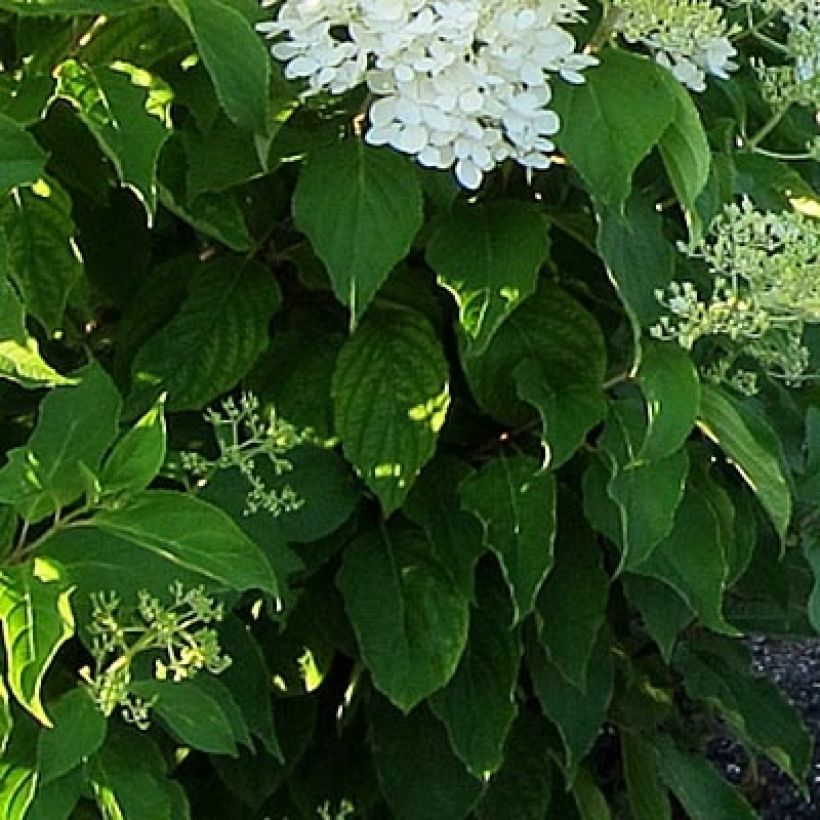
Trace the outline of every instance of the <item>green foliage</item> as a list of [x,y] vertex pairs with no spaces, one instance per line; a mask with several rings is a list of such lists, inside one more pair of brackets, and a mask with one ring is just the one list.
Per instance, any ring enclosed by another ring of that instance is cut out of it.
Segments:
[[[788,39],[789,22],[749,1],[747,17],[734,8],[738,70],[692,94],[645,38],[626,38],[611,4],[594,0],[573,32],[579,50],[548,79],[552,97],[539,104],[535,83],[505,112],[469,113],[496,93],[434,86],[443,101],[392,105],[393,54],[361,85],[373,55],[347,61],[358,40],[334,23],[326,66],[273,33],[274,58],[262,34],[279,9],[244,0],[0,0],[0,747],[0,816],[14,820],[185,820],[190,817],[511,820],[752,818],[760,808],[721,777],[702,752],[719,729],[805,787],[812,760],[812,740],[775,686],[752,675],[742,633],[751,628],[796,638],[820,627],[820,413],[817,280],[818,157],[808,90],[789,74],[778,98],[773,78],[794,66],[750,67]],[[451,142],[443,126],[479,128]],[[539,143],[525,157],[507,137]]]

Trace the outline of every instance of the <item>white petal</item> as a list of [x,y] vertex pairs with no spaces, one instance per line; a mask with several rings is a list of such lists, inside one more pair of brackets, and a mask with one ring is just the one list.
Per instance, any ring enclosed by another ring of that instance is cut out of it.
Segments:
[[466,188],[474,191],[480,187],[483,177],[481,170],[471,161],[467,159],[462,159],[457,162],[455,170],[456,176],[461,185]]

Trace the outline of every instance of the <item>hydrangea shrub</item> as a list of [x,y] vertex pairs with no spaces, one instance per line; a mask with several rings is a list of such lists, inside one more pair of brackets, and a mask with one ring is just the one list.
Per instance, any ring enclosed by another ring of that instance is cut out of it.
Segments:
[[[0,813],[5,819],[398,818],[405,820],[660,820],[682,817],[735,820],[757,817],[761,758],[806,788],[813,740],[775,686],[752,673],[745,635],[807,637],[820,630],[820,11],[807,0],[277,0],[0,0],[0,746]],[[736,785],[709,762],[710,742],[728,734],[750,761]]]

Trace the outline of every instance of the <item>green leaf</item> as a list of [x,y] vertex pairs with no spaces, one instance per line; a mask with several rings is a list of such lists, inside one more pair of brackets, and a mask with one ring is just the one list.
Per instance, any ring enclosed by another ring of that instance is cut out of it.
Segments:
[[155,212],[157,196],[156,177],[158,158],[163,144],[170,134],[170,92],[163,88],[144,70],[118,62],[116,68],[91,67],[69,59],[58,68],[58,95],[72,103],[76,108],[80,117],[94,136],[103,152],[112,162],[122,183],[135,191],[151,217]]
[[636,325],[646,327],[655,323],[664,311],[655,294],[655,290],[664,290],[674,278],[676,251],[664,234],[664,221],[651,199],[636,191],[627,199],[623,209],[615,206],[600,206],[598,210],[599,225],[597,247],[630,318]]
[[74,374],[78,380],[76,386],[58,387],[47,395],[41,402],[37,424],[27,444],[9,452],[7,465],[0,471],[0,500],[14,505],[27,521],[36,522],[80,498],[87,491],[87,479],[80,465],[93,472],[97,470],[102,457],[117,434],[120,405],[120,397],[110,378],[98,363]]
[[116,589],[124,599],[143,588],[157,594],[166,592],[169,576],[188,585],[203,584],[211,589],[226,590],[258,589],[275,596],[278,584],[271,568],[259,549],[223,511],[193,496],[178,492],[156,490],[134,495],[127,505],[117,509],[101,510],[89,519],[76,521],[73,525],[49,535],[42,544],[41,551],[61,562],[67,569],[78,588],[78,595],[85,596],[94,591]]
[[77,767],[68,774],[44,784],[38,783],[35,796],[26,815],[26,820],[70,820],[77,804],[82,799],[87,787],[87,781],[86,774],[83,768]]
[[503,457],[491,460],[478,472],[461,485],[462,505],[480,520],[485,530],[484,542],[497,554],[510,590],[514,606],[512,624],[520,623],[533,609],[538,592],[553,565],[553,545],[555,534],[555,481],[553,476],[539,471],[538,461],[524,456],[509,458]]
[[41,689],[44,677],[60,648],[74,634],[74,618],[69,601],[72,591],[60,577],[60,571],[50,563],[38,557],[30,562],[0,570],[0,617],[6,654],[7,677],[8,685],[18,702],[46,727],[52,725],[41,701]]
[[640,613],[645,628],[660,650],[662,656],[667,663],[671,662],[678,635],[695,618],[695,614],[687,603],[675,589],[666,583],[651,578],[626,573],[621,578],[627,598]]
[[0,816],[7,820],[26,820],[29,815],[29,808],[35,796],[39,777],[35,764],[37,724],[27,718],[16,722],[15,728],[7,748],[0,759]]
[[356,324],[393,267],[406,256],[422,223],[422,191],[414,169],[407,159],[392,150],[368,147],[359,140],[347,140],[310,156],[300,173],[293,201],[293,213],[297,228],[307,235],[316,253],[328,269],[335,293],[341,302],[351,309],[352,324]]
[[782,470],[777,436],[763,419],[751,415],[745,408],[723,391],[708,385],[703,385],[698,423],[702,431],[722,449],[757,497],[770,519],[783,544],[791,517],[792,503],[790,491]]
[[217,0],[169,0],[171,7],[189,28],[213,83],[220,104],[229,117],[242,127],[262,134],[268,131],[268,101],[271,76],[270,57],[262,41],[242,14],[228,3]]
[[638,376],[639,384],[646,400],[648,422],[645,438],[639,449],[638,458],[650,460],[659,460],[672,454],[683,445],[694,427],[700,403],[700,384],[697,371],[688,354],[678,346],[671,344],[654,344],[645,349]]
[[152,709],[180,742],[208,753],[237,756],[236,740],[231,721],[222,704],[200,685],[198,677],[192,680],[178,682],[150,680],[133,682],[131,689],[137,696],[154,703]]
[[675,667],[682,673],[686,690],[690,698],[712,704],[732,730],[753,752],[766,755],[780,768],[789,775],[798,787],[803,786],[811,765],[813,743],[796,708],[787,701],[775,684],[764,678],[754,676],[748,654],[731,641],[718,639],[716,635],[690,645],[681,644],[675,658]]
[[667,737],[659,737],[656,742],[662,775],[666,783],[692,820],[755,820],[755,813],[743,798],[701,754],[694,754],[682,751]]
[[67,193],[52,179],[31,189],[17,189],[0,209],[0,225],[5,231],[8,241],[8,273],[20,293],[28,313],[36,318],[50,334],[61,326],[69,294],[81,277],[82,265],[73,242],[75,228],[71,218],[71,202]]
[[715,631],[729,635],[738,635],[737,630],[725,621],[722,610],[725,584],[728,572],[726,558],[720,548],[720,523],[708,499],[698,487],[689,486],[677,511],[673,530],[655,549],[646,561],[634,568],[634,572],[668,583],[699,616],[704,625]]
[[163,391],[168,392],[168,410],[197,409],[233,387],[248,371],[267,343],[269,321],[281,302],[279,289],[270,271],[258,262],[242,260],[227,254],[201,266],[195,272],[186,298],[179,312],[140,349],[132,364],[132,388],[125,407],[134,414],[144,411]]
[[537,604],[537,610],[543,620],[541,640],[550,660],[570,684],[583,691],[586,686],[588,667],[606,617],[606,610],[609,594],[609,578],[602,564],[603,554],[595,536],[571,497],[561,495],[558,506],[558,525],[555,546],[555,564],[541,589]]
[[641,161],[659,141],[675,118],[677,111],[677,101],[668,88],[663,69],[648,58],[619,49],[608,49],[599,53],[601,64],[587,73],[583,84],[557,83],[552,104],[562,120],[562,126],[555,138],[556,143],[583,177],[594,198],[615,207],[621,206],[630,192],[632,175]]
[[2,162],[0,169],[0,195],[3,195],[13,188],[35,182],[43,175],[47,156],[32,135],[12,119],[4,114],[0,114],[0,155]]
[[[606,359],[603,335],[596,321],[578,302],[554,285],[542,284],[536,294],[524,301],[502,324],[484,354],[477,356],[462,350],[462,359],[471,391],[482,408],[505,424],[520,426],[533,420],[533,409],[519,397],[519,391],[538,406],[546,422],[545,439],[552,446],[554,440],[556,450],[570,451],[576,440],[554,436],[549,422],[568,423],[560,414],[577,411],[578,387],[593,396],[600,391],[606,366]],[[565,402],[558,397],[551,406],[545,396],[551,390],[558,394],[567,389],[571,397]],[[519,370],[528,359],[536,364],[532,371]]]
[[488,788],[476,810],[478,820],[497,820],[502,817],[506,820],[544,820],[550,804],[554,786],[553,768],[549,752],[549,728],[545,719],[538,715],[521,713],[513,725],[506,741],[503,766],[490,781]]
[[89,763],[89,773],[94,797],[103,817],[113,820],[180,820],[180,806],[184,807],[182,817],[188,817],[187,802],[180,786],[166,776],[166,766],[160,750],[152,740],[143,732],[118,728],[110,732],[105,744]]
[[[0,273],[0,375],[27,388],[48,387],[71,384],[72,380],[61,375],[43,360],[40,354],[37,341],[28,334],[25,324],[25,315],[23,306],[9,281]],[[6,240],[0,232],[0,265],[2,267]]]
[[372,311],[340,351],[333,380],[333,396],[337,430],[346,454],[366,483],[378,496],[385,514],[389,515],[400,506],[422,467],[433,456],[438,433],[445,419],[449,403],[448,368],[439,342],[426,317],[409,310]]
[[443,220],[427,244],[427,260],[439,277],[439,282],[452,292],[458,304],[461,325],[471,342],[473,351],[478,354],[485,350],[496,330],[513,309],[536,290],[538,272],[548,253],[547,224],[539,210],[525,202],[501,199],[454,208]]
[[101,14],[110,15],[126,14],[136,10],[153,6],[161,5],[162,0],[0,0],[0,8],[22,16],[36,16]]
[[432,543],[446,559],[446,563],[466,598],[473,598],[475,564],[484,550],[482,525],[475,517],[461,508],[458,486],[473,472],[468,464],[452,457],[444,456],[433,460],[424,469],[408,495],[402,509],[403,514],[423,529]]
[[380,698],[371,708],[376,768],[385,797],[393,816],[399,820],[461,820],[467,816],[481,794],[482,782],[469,775],[459,759],[453,755],[443,728],[423,704],[405,717]]
[[480,577],[477,592],[477,603],[471,610],[469,639],[454,676],[444,688],[433,694],[428,702],[432,711],[445,726],[453,750],[474,777],[481,779],[498,770],[503,762],[504,742],[517,712],[515,698],[521,654],[521,643],[517,630],[509,629],[511,604],[504,581],[496,567]]
[[124,490],[135,492],[145,489],[158,474],[165,460],[166,448],[166,433],[163,397],[153,407],[134,424],[117,442],[105,461],[100,478],[101,486],[104,492],[119,492]]
[[45,785],[63,776],[97,752],[104,742],[107,731],[107,721],[84,687],[78,687],[70,690],[50,707],[54,728],[44,730],[39,734],[37,767],[40,774],[40,786]]
[[548,659],[542,646],[536,648],[528,656],[533,682],[544,713],[557,728],[564,747],[564,767],[568,783],[575,781],[580,763],[591,749],[607,716],[612,693],[612,674],[609,641],[602,633],[590,659],[585,690],[580,690],[568,683],[557,667]]
[[711,154],[707,138],[700,116],[689,92],[671,73],[665,72],[663,76],[668,94],[675,100],[675,111],[673,119],[659,141],[660,153],[676,195],[686,215],[691,239],[696,242],[701,238],[703,227],[696,208],[696,201],[708,182],[711,165]]
[[612,815],[606,798],[587,769],[580,769],[573,785],[573,792],[578,809],[580,820],[611,820]]
[[626,787],[633,820],[672,820],[671,807],[666,788],[661,779],[656,749],[639,734],[632,731],[625,731],[620,733],[621,750]]
[[454,674],[467,640],[468,630],[468,601],[452,578],[436,549],[422,533],[413,530],[385,527],[382,532],[363,532],[345,549],[341,571],[337,581],[365,663],[373,678],[374,685],[402,710],[408,712],[419,702],[446,684]]

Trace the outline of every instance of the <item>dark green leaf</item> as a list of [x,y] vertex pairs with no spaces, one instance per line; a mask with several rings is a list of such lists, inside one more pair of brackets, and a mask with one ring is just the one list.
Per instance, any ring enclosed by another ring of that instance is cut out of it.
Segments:
[[159,154],[163,144],[169,135],[170,115],[168,111],[171,98],[170,92],[161,86],[146,72],[124,63],[118,64],[117,68],[91,67],[69,59],[59,67],[58,94],[69,101],[77,108],[79,115],[96,139],[101,149],[112,162],[123,185],[131,187],[138,195],[150,216],[154,213],[157,199],[156,173]]
[[373,726],[376,768],[387,801],[396,820],[461,820],[467,816],[481,794],[482,782],[469,775],[450,749],[444,729],[423,704],[405,717],[381,698],[371,708]]
[[754,820],[756,815],[748,804],[732,786],[713,767],[704,756],[681,751],[668,737],[660,737],[657,742],[662,776],[668,786],[682,805],[692,820]]
[[619,49],[607,49],[600,54],[601,65],[589,71],[582,85],[556,84],[553,104],[562,121],[561,131],[556,135],[556,142],[587,183],[594,198],[618,208],[625,201],[630,191],[632,175],[638,165],[665,133],[677,114],[677,101],[670,92],[662,69],[650,59]]
[[257,546],[219,509],[193,496],[171,491],[146,491],[134,496],[127,505],[117,509],[99,511],[93,517],[50,535],[42,545],[42,552],[58,560],[67,568],[81,595],[101,590],[117,589],[124,599],[144,588],[156,593],[165,593],[169,576],[187,584],[202,583],[213,589],[258,589],[273,595],[277,594],[277,583],[272,570]]
[[8,685],[18,702],[23,706],[43,725],[52,726],[51,721],[43,708],[41,692],[44,677],[60,648],[74,634],[74,619],[69,600],[73,590],[61,579],[58,568],[44,560],[35,557],[31,562],[0,570],[0,617],[5,648]]
[[775,434],[763,419],[753,417],[725,392],[705,384],[702,389],[699,426],[708,437],[717,443],[734,464],[739,473],[755,494],[774,525],[783,543],[791,517],[792,503],[790,491],[782,472],[778,441]]
[[573,785],[573,792],[579,812],[580,820],[611,820],[612,815],[606,798],[587,769],[580,769]]
[[40,786],[45,785],[65,775],[98,750],[104,742],[107,730],[107,721],[84,687],[78,687],[70,690],[50,707],[53,728],[41,731],[38,743],[38,769],[40,773]]
[[0,0],[0,8],[23,16],[99,14],[113,15],[124,14],[137,10],[155,5],[160,5],[161,0]]
[[624,774],[633,820],[671,820],[672,816],[670,803],[666,788],[661,779],[656,749],[639,734],[631,731],[623,731],[620,735]]
[[78,767],[62,777],[56,779],[44,784],[42,781],[38,783],[34,799],[26,816],[26,820],[70,820],[77,804],[81,799],[87,788],[87,778],[83,768]]
[[514,700],[521,654],[520,638],[517,631],[509,628],[512,614],[510,600],[504,581],[496,567],[480,576],[477,593],[477,605],[471,609],[469,638],[455,674],[446,686],[431,696],[429,706],[445,727],[453,749],[473,776],[480,779],[499,769],[503,761],[504,742],[517,712]]
[[0,169],[0,196],[15,187],[32,183],[39,179],[43,174],[47,155],[32,136],[14,120],[4,114],[0,114],[0,155],[2,162]]
[[132,390],[126,406],[133,413],[142,412],[163,390],[168,392],[168,410],[197,409],[234,386],[248,371],[267,343],[269,322],[280,303],[279,289],[270,271],[259,263],[224,255],[194,271],[192,284],[179,312],[141,348],[132,365]]
[[50,334],[62,325],[69,293],[81,277],[82,265],[72,241],[75,231],[71,216],[71,202],[67,193],[52,179],[31,189],[17,189],[0,209],[0,225],[4,228],[8,241],[9,274],[21,294],[27,312],[36,318]]
[[301,172],[294,197],[293,210],[297,227],[307,235],[314,249],[327,268],[337,297],[350,308],[354,325],[358,321],[393,267],[405,257],[422,223],[422,191],[415,172],[407,159],[390,150],[368,147],[358,140],[347,140],[310,156]]
[[79,465],[96,472],[103,455],[117,434],[121,399],[110,378],[98,363],[74,374],[78,380],[76,386],[59,387],[49,393],[41,403],[37,424],[27,444],[9,452],[7,465],[0,471],[0,500],[14,505],[28,521],[36,522],[78,499],[87,489],[87,480]]
[[553,476],[539,471],[539,463],[530,457],[507,457],[491,460],[478,472],[466,480],[461,487],[462,505],[480,520],[485,530],[485,543],[497,554],[510,590],[514,606],[512,624],[519,623],[533,610],[537,594],[553,565],[553,547],[555,532],[555,481]]
[[333,381],[333,395],[337,430],[347,456],[379,499],[386,514],[390,514],[400,506],[422,467],[433,456],[438,432],[444,422],[449,404],[448,367],[432,327],[423,315],[407,310],[389,310],[370,313],[340,352]]
[[264,134],[268,129],[268,98],[271,73],[270,58],[262,41],[242,14],[228,3],[217,0],[169,0],[171,7],[191,31],[203,61],[213,82],[216,93],[221,105],[230,118],[242,127]]
[[427,245],[427,258],[442,284],[454,294],[459,307],[461,325],[472,343],[474,352],[479,354],[485,350],[496,330],[514,308],[535,291],[539,269],[548,253],[547,224],[539,211],[528,203],[512,200],[496,200],[455,208],[441,223]]
[[405,713],[452,678],[467,640],[468,630],[468,601],[452,578],[436,549],[422,533],[410,529],[386,528],[381,532],[363,532],[346,548],[338,583],[366,665],[371,673],[375,686]]

